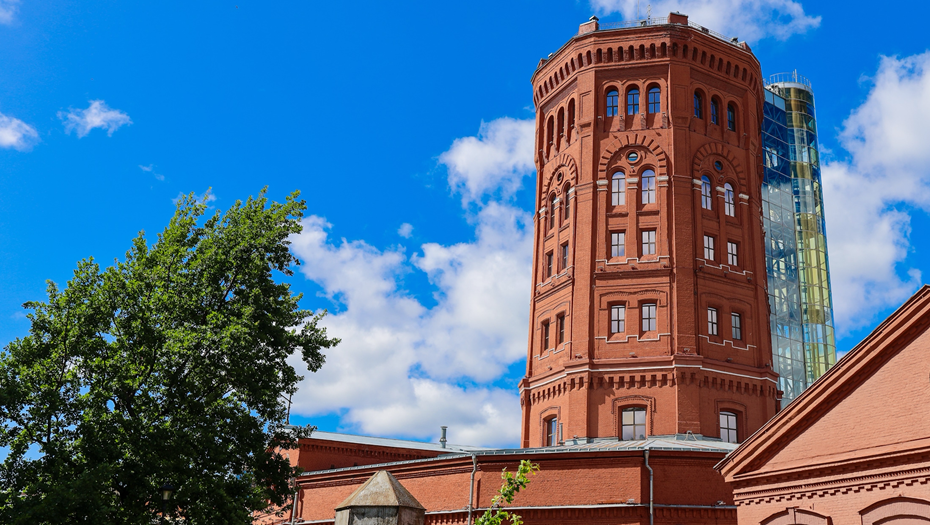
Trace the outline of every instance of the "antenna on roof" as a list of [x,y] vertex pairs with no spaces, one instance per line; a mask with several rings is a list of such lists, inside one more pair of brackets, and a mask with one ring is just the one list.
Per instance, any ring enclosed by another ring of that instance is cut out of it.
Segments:
[[651,3],[649,4],[647,4],[647,12],[646,19],[647,21],[651,20]]
[[640,19],[640,5],[639,0],[635,0],[635,19],[638,20]]

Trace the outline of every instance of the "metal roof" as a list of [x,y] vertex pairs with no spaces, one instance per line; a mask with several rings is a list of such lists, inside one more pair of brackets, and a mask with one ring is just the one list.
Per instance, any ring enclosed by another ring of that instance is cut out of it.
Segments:
[[491,450],[490,448],[464,445],[460,445],[448,444],[444,449],[440,444],[427,442],[366,436],[318,431],[314,431],[308,439],[317,439],[336,442],[360,444],[396,448],[402,448],[433,451],[449,453],[459,453],[477,451]]

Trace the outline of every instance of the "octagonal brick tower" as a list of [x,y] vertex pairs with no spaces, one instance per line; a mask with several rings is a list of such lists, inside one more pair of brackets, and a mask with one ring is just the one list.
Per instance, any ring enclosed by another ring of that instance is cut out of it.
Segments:
[[[687,17],[673,12],[669,17],[607,26],[594,19],[580,26],[579,33],[538,66],[532,78],[536,111],[536,203],[533,280],[527,372],[521,383],[522,447],[548,446],[578,438],[638,438],[643,435],[696,434],[741,442],[777,412],[778,396],[772,362],[761,215],[761,118],[764,99],[760,65],[747,45],[690,23]],[[624,413],[634,424],[623,437]]]

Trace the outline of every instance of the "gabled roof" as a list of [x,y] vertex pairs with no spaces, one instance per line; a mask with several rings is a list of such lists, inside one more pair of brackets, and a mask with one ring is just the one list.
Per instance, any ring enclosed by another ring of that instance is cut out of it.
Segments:
[[367,506],[386,507],[405,507],[426,510],[395,477],[383,469],[373,475],[347,498],[334,509],[338,511],[350,507]]
[[767,462],[826,414],[842,402],[844,398],[865,382],[882,366],[930,327],[930,286],[925,285],[893,313],[824,375],[730,454],[715,467],[728,482],[747,476],[765,466]]

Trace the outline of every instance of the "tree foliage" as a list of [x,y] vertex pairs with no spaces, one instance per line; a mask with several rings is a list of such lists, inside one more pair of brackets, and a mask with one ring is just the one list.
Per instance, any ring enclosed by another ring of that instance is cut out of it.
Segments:
[[508,472],[506,468],[502,471],[503,484],[492,500],[491,505],[482,516],[475,521],[475,525],[501,525],[506,521],[513,525],[519,525],[523,524],[521,516],[504,510],[504,503],[511,504],[519,490],[526,488],[530,481],[529,476],[539,470],[539,465],[526,460],[521,460],[516,473]]
[[180,201],[169,225],[150,246],[141,232],[122,260],[103,270],[93,259],[81,260],[64,290],[49,281],[46,302],[29,302],[30,334],[9,344],[0,355],[0,445],[10,451],[0,470],[0,523],[151,523],[160,517],[159,487],[168,482],[177,488],[167,518],[186,523],[249,523],[253,511],[284,504],[289,495],[288,481],[295,473],[281,450],[295,447],[299,433],[284,427],[288,400],[302,378],[287,359],[299,353],[307,369],[316,372],[325,361],[322,351],[337,344],[318,323],[323,315],[299,308],[300,296],[274,277],[290,274],[299,261],[289,252],[289,237],[300,232],[304,203],[296,192],[283,203],[269,202],[263,190],[258,197],[236,202],[228,211],[206,216],[207,206],[190,195]]

